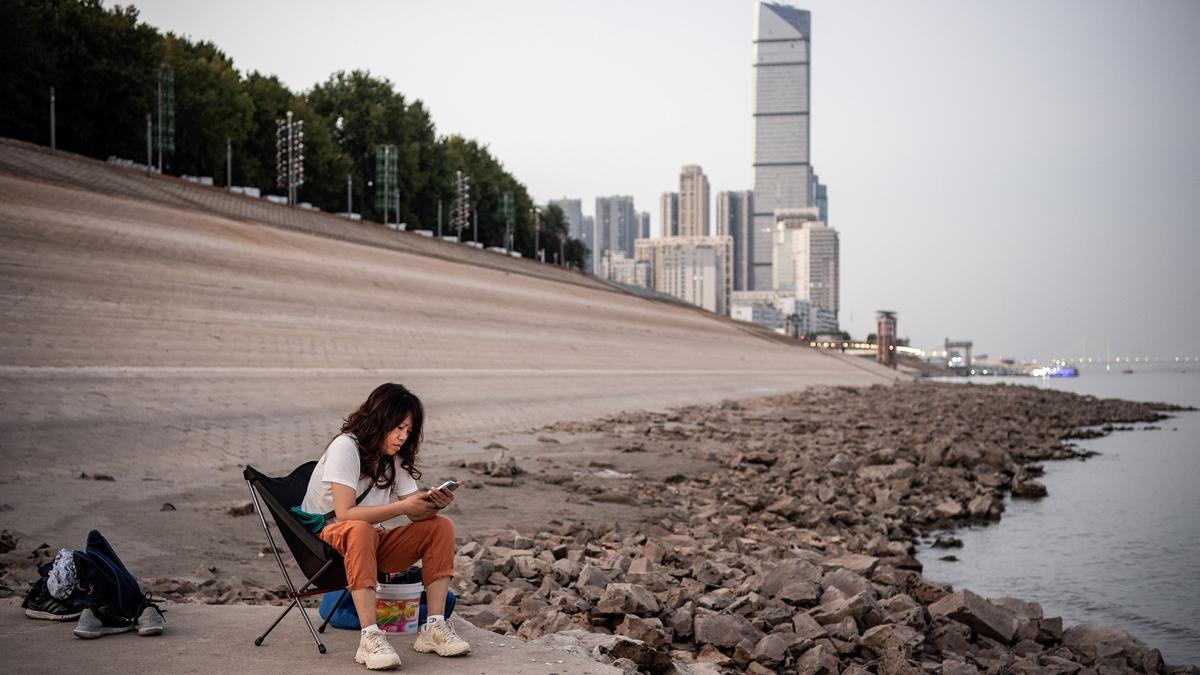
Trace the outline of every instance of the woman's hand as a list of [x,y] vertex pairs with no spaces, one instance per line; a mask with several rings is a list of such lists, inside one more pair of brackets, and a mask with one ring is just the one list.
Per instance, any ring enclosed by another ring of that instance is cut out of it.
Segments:
[[428,492],[420,491],[411,494],[403,498],[404,508],[404,512],[413,522],[427,519],[437,515],[438,508],[432,501]]
[[454,492],[448,489],[443,489],[431,488],[428,492],[428,499],[434,504],[438,510],[443,509],[450,505],[454,499]]

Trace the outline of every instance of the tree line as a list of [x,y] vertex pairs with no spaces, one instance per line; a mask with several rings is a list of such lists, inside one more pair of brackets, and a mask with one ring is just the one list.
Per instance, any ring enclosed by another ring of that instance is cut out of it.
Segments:
[[[276,187],[276,121],[290,111],[304,123],[305,180],[298,198],[330,212],[347,211],[347,182],[351,180],[353,209],[369,220],[382,221],[383,212],[376,208],[376,147],[381,144],[395,145],[398,158],[399,217],[411,229],[436,229],[440,202],[443,234],[455,196],[454,180],[457,170],[470,177],[471,208],[478,213],[479,239],[487,246],[502,246],[505,233],[504,192],[513,195],[513,248],[528,257],[534,256],[534,199],[483,143],[456,135],[439,136],[430,112],[420,100],[407,98],[388,80],[362,70],[336,72],[307,91],[292,91],[275,76],[254,71],[243,75],[215,44],[163,32],[141,21],[135,6],[106,8],[100,0],[0,0],[0,136],[50,145],[49,96],[55,87],[57,148],[97,158],[116,156],[140,161],[145,157],[147,113],[155,120],[160,70],[169,67],[174,79],[174,151],[164,155],[164,172],[212,176],[216,185],[225,185],[227,140],[234,157],[230,184],[257,187],[264,193],[284,193]],[[570,238],[563,211],[554,205],[540,207],[540,247],[551,262],[562,246],[567,263],[582,269],[588,251],[581,241]]]

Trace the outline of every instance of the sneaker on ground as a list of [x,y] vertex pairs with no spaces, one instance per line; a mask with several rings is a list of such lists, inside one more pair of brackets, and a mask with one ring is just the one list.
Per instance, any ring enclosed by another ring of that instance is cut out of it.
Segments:
[[127,632],[135,629],[135,619],[122,617],[103,605],[97,605],[90,608],[84,609],[73,632],[78,637],[88,639],[98,638],[106,635]]
[[470,650],[470,645],[460,637],[456,633],[449,621],[442,620],[424,624],[421,628],[413,646],[415,651],[423,653],[435,652],[440,656],[447,657],[467,654]]
[[32,584],[21,605],[25,610],[26,616],[36,619],[59,621],[66,621],[78,619],[88,604],[86,597],[80,597],[73,595],[64,600],[59,600],[51,595],[46,587],[44,578],[40,578]]
[[149,636],[162,635],[164,628],[165,620],[163,615],[164,611],[151,601],[149,593],[147,593],[144,605],[139,614],[136,623],[138,634],[144,636]]
[[363,665],[372,670],[379,670],[395,668],[401,666],[401,660],[382,632],[372,632],[361,635],[360,642],[355,658],[356,662]]

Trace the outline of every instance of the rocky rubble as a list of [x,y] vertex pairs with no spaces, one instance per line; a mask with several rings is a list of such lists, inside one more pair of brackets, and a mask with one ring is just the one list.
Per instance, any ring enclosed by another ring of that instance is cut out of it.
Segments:
[[[1039,604],[1012,598],[986,598],[923,578],[914,543],[932,530],[999,519],[1006,490],[1029,498],[1045,494],[1035,462],[1085,456],[1069,442],[1085,428],[1162,419],[1165,406],[1096,399],[1022,387],[921,384],[865,389],[832,388],[755,401],[689,408],[662,414],[630,413],[588,424],[557,425],[553,431],[602,433],[670,460],[683,450],[720,462],[723,469],[690,473],[685,453],[670,480],[624,480],[602,489],[625,492],[635,503],[666,507],[668,516],[648,524],[559,520],[528,531],[503,530],[464,544],[458,553],[456,583],[468,619],[495,632],[569,646],[632,672],[944,673],[1083,673],[1166,672],[1160,653],[1121,630],[1096,626],[1064,627],[1061,618],[1044,616]],[[582,480],[564,485],[585,495],[595,486]]]

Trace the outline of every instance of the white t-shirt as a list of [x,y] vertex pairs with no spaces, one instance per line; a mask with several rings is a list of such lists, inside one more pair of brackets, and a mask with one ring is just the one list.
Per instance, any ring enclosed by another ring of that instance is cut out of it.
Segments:
[[[330,484],[335,483],[352,487],[356,499],[371,483],[371,479],[362,475],[356,441],[350,434],[342,434],[332,441],[314,469],[301,508],[308,513],[323,514],[334,510]],[[401,466],[399,457],[393,457],[396,478],[390,491],[373,486],[359,504],[365,506],[386,505],[401,497],[417,491],[418,487],[415,481]]]

